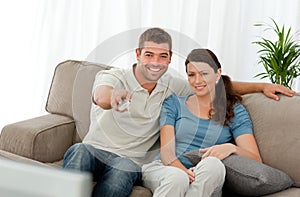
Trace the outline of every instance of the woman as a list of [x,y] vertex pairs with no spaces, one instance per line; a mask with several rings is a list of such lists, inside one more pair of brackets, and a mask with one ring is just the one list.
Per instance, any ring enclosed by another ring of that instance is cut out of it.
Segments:
[[[233,91],[232,85],[229,77],[221,74],[221,65],[214,53],[207,49],[195,49],[189,54],[185,63],[189,83],[194,92],[192,95],[177,97],[176,95],[172,95],[164,101],[160,121],[161,128],[160,133],[161,148],[160,153],[156,160],[149,164],[143,166],[143,177],[144,185],[152,190],[154,196],[221,196],[223,183],[225,178],[225,168],[221,160],[232,154],[240,155],[257,161],[262,162],[257,145],[256,141],[253,135],[252,124],[246,109],[240,103],[242,98]],[[194,167],[188,159],[182,156],[185,153],[199,148],[199,151],[204,153],[200,162]],[[235,144],[229,143],[234,140]]]

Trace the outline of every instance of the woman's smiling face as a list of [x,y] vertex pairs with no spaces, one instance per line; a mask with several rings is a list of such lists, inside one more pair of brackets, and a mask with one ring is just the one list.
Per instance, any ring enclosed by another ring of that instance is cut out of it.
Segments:
[[187,66],[187,74],[189,83],[197,96],[206,96],[208,95],[213,96],[215,92],[215,87],[216,83],[219,79],[221,74],[221,69],[218,69],[216,74],[213,69],[209,64],[202,62],[189,62]]

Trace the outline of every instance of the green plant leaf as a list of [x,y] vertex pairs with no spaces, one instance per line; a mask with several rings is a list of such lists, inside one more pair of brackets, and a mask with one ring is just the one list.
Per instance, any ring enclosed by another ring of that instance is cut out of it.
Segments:
[[259,27],[265,27],[264,31],[273,31],[277,36],[277,40],[272,40],[261,36],[258,41],[253,41],[252,44],[260,45],[260,49],[257,52],[259,59],[258,63],[264,66],[265,72],[260,73],[254,76],[263,79],[264,78],[269,78],[272,83],[278,83],[285,86],[290,87],[294,78],[300,76],[300,47],[299,40],[294,38],[299,35],[299,31],[293,35],[290,26],[287,30],[283,24],[280,28],[275,20],[271,18],[273,23],[272,25],[260,23],[253,25]]

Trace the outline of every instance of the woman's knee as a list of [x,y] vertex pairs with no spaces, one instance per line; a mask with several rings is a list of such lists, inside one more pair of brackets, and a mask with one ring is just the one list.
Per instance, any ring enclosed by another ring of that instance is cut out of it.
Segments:
[[219,182],[224,182],[226,173],[226,169],[224,165],[221,160],[215,157],[207,157],[199,163],[196,167],[196,174],[198,170],[199,171],[206,172],[205,174],[216,180],[216,179],[221,181]]
[[[143,166],[143,185],[148,188],[153,192],[153,196],[183,196],[186,191],[188,190],[189,186],[189,178],[187,174],[182,170],[181,169],[169,166],[165,166],[159,161],[154,161],[153,163],[147,164]],[[174,195],[172,194],[177,193]]]
[[189,185],[189,178],[187,174],[187,173],[180,169],[175,168],[175,169],[172,167],[170,167],[169,173],[165,173],[167,174],[163,177],[162,183],[172,186],[173,188],[177,188],[182,187],[180,188],[188,189]]

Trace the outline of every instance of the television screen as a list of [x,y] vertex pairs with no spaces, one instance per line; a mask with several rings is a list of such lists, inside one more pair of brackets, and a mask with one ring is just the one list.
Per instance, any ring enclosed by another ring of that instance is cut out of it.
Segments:
[[91,196],[92,186],[92,182],[91,175],[87,173],[68,171],[52,167],[40,166],[22,163],[17,162],[5,159],[0,159],[0,196],[11,197],[64,197],[68,196],[77,197],[85,197]]

